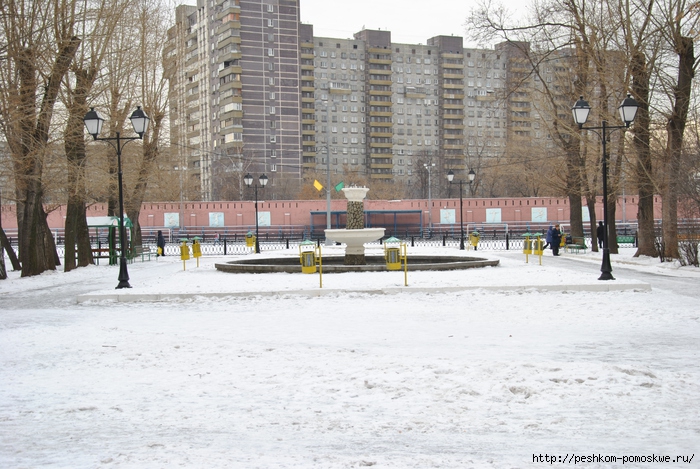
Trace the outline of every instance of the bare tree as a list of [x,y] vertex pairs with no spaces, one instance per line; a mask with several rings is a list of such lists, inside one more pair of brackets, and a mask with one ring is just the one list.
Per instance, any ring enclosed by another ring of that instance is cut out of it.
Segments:
[[73,0],[60,0],[46,4],[39,2],[19,0],[0,0],[3,48],[6,52],[6,58],[0,67],[0,77],[2,81],[0,111],[1,127],[11,151],[14,171],[18,212],[20,259],[22,266],[22,277],[36,275],[48,270],[54,270],[59,262],[53,238],[49,229],[43,204],[44,188],[43,184],[45,160],[50,143],[52,119],[62,80],[68,71],[81,42],[74,32],[76,5]]
[[662,212],[662,224],[664,243],[664,258],[678,258],[678,199],[682,182],[682,161],[684,136],[691,98],[692,84],[698,64],[694,51],[694,38],[689,35],[697,32],[697,28],[700,18],[700,8],[696,2],[690,3],[685,0],[669,0],[663,4],[662,22],[659,28],[677,58],[676,75],[670,85],[670,110],[666,127],[667,137],[665,151],[662,158],[663,175]]
[[[120,15],[126,10],[125,2],[115,0],[108,2],[98,2],[94,4],[84,4],[89,10],[84,11],[80,24],[81,36],[86,38],[73,62],[66,82],[64,102],[69,114],[64,134],[64,142],[68,175],[67,188],[68,196],[66,212],[64,270],[69,271],[79,266],[85,266],[93,263],[92,253],[86,215],[87,202],[86,197],[86,159],[85,140],[82,119],[88,110],[87,101],[100,74],[111,37]],[[76,245],[77,247],[77,265],[76,262]]]
[[140,2],[135,23],[139,40],[136,65],[139,79],[137,87],[143,103],[143,108],[150,118],[149,132],[143,137],[143,151],[141,160],[137,165],[136,178],[128,198],[125,203],[125,207],[133,222],[135,234],[133,244],[137,246],[141,245],[141,229],[139,221],[140,210],[146,194],[149,179],[157,168],[156,162],[159,157],[161,140],[168,136],[163,134],[167,104],[167,91],[161,63],[163,48],[166,42],[169,17],[167,3],[162,0],[150,0],[146,2]]

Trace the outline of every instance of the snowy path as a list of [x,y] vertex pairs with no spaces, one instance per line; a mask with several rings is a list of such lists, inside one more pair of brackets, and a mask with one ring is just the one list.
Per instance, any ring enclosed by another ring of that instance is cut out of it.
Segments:
[[[114,289],[117,270],[104,268],[71,274],[54,274],[0,284],[0,433],[0,467],[105,468],[341,468],[366,466],[392,468],[537,467],[532,454],[685,455],[696,453],[700,439],[700,316],[695,299],[665,290],[609,292],[489,291],[483,289],[444,293],[437,291],[377,295],[350,292],[312,298],[284,293],[293,276],[252,276],[252,281],[283,292],[279,295],[132,303],[97,301],[76,304],[75,296],[96,289]],[[188,268],[187,273],[171,274],[165,291],[183,290],[194,283],[213,291],[250,281],[230,274],[214,276]],[[134,285],[152,288],[171,267],[154,262],[130,266]],[[525,271],[536,278],[540,266],[523,266],[505,260],[495,278],[515,284]],[[454,272],[423,281],[450,284]],[[584,467],[621,467],[621,463],[591,463]],[[590,272],[582,268],[576,275],[587,278]],[[661,467],[689,467],[678,462]]]

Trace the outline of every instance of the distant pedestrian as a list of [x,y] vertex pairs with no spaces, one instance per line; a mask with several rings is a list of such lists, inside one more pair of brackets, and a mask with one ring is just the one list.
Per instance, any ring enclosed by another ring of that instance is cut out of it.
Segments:
[[551,246],[553,252],[553,256],[559,256],[559,250],[562,238],[562,234],[560,230],[560,224],[556,224],[552,232]]
[[214,245],[219,245],[220,241],[220,236],[218,232],[216,232],[214,238]]
[[550,225],[547,231],[546,236],[546,243],[543,248],[543,250],[546,249],[551,246],[552,240],[552,236],[554,228],[554,226]]
[[596,229],[596,235],[598,243],[599,248],[602,248],[604,244],[605,228],[602,221],[599,221],[598,227]]
[[165,239],[161,230],[159,230],[157,234],[157,257],[160,256],[165,256]]

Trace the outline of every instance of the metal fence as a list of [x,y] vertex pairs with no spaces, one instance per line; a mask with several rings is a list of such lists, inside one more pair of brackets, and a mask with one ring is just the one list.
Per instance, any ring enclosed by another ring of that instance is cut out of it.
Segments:
[[[254,247],[248,246],[244,236],[236,236],[231,239],[225,237],[217,241],[212,240],[200,241],[200,248],[203,256],[218,256],[250,254],[254,252]],[[491,232],[487,231],[481,234],[477,247],[477,251],[523,251],[525,237],[519,234],[515,235],[507,232]],[[431,237],[411,236],[396,236],[403,242],[412,247],[425,247],[459,249],[460,241],[459,232],[452,234],[434,232]],[[259,244],[261,251],[274,251],[291,250],[298,251],[299,244],[304,240],[303,236],[285,237],[268,236],[260,236]],[[619,236],[618,247],[636,247],[637,240],[636,236]],[[165,244],[165,256],[180,256],[180,245],[175,242]],[[155,257],[156,249],[155,240],[150,238],[142,245],[151,249],[151,257]],[[58,256],[63,259],[65,252],[64,245],[57,245]],[[368,244],[366,246],[381,246],[384,240],[390,236],[386,236],[382,239]],[[466,233],[464,243],[466,249],[473,249]],[[590,237],[586,237],[586,244],[590,250],[592,245]],[[325,240],[318,238],[313,240],[320,244]],[[16,243],[12,243],[12,244],[16,251]]]
[[[218,256],[250,254],[254,252],[254,247],[248,246],[245,241],[223,239],[218,242],[200,242],[200,248],[203,256]],[[477,246],[477,251],[522,251],[524,247],[524,236],[513,237],[509,236],[481,236]],[[400,238],[401,241],[412,247],[423,247],[459,249],[460,241],[459,236],[455,237],[445,235],[429,238],[414,237]],[[259,241],[261,252],[292,250],[297,253],[301,239],[263,239]],[[180,256],[180,244],[166,244],[165,251],[165,256]],[[619,247],[636,247],[636,237],[626,237],[624,241],[619,243]],[[369,247],[377,247],[383,245],[384,239],[365,244]],[[465,249],[473,249],[467,236],[465,242]],[[156,244],[147,244],[151,249],[152,253],[156,252]],[[586,243],[590,250],[592,240],[588,237]],[[63,247],[59,246],[59,256],[63,256]],[[322,245],[323,240],[318,239],[314,241]]]

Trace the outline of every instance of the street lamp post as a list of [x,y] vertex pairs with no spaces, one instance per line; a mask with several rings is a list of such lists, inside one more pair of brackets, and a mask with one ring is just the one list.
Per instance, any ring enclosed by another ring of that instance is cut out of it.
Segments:
[[[629,128],[633,122],[639,106],[635,99],[628,93],[626,97],[618,108],[621,118],[625,125],[619,126],[609,126],[606,120],[602,120],[602,126],[598,127],[584,127],[591,109],[588,103],[581,97],[572,108],[573,117],[576,124],[583,130],[592,130],[601,138],[602,148],[602,171],[603,193],[603,212],[604,220],[603,255],[601,269],[602,273],[598,280],[614,280],[610,261],[609,242],[609,234],[607,176],[608,171],[607,164],[608,159],[607,148],[607,141],[609,133],[619,129]],[[601,134],[595,131],[602,130]]]
[[423,163],[424,167],[427,169],[429,177],[428,186],[428,200],[429,204],[428,208],[429,226],[430,231],[432,232],[432,207],[431,184],[431,168],[435,167],[435,163]]
[[[459,183],[460,203],[460,250],[464,250],[465,246],[464,242],[465,240],[463,220],[463,191],[462,187],[463,181],[461,179],[457,181]],[[468,176],[470,187],[474,180],[476,175],[474,171],[470,169]],[[454,176],[454,172],[450,169],[447,174],[447,178],[450,184],[454,183],[453,182]]]
[[138,137],[121,137],[120,132],[116,132],[116,137],[112,138],[104,137],[98,137],[101,131],[104,121],[92,107],[83,119],[88,132],[92,135],[94,140],[105,141],[114,147],[117,153],[118,171],[119,215],[120,255],[120,270],[118,278],[119,283],[116,289],[127,288],[131,288],[127,267],[125,227],[124,220],[123,185],[123,181],[121,161],[121,155],[123,147],[130,141],[143,139],[143,135],[146,133],[150,119],[143,111],[139,105],[130,117],[133,128]]
[[[320,100],[315,103],[319,106],[325,106],[326,124],[327,124],[326,133],[326,173],[327,171],[326,180],[326,229],[330,231],[331,227],[331,169],[330,165],[331,151],[331,125],[330,106],[330,102],[324,104],[323,101]],[[326,245],[329,246],[335,244],[330,238],[326,237]]]
[[[259,184],[254,185],[255,201],[255,237],[256,235],[255,244],[255,252],[260,254],[259,237],[258,207],[258,187],[264,188],[268,181],[268,177],[263,174],[258,178]],[[253,176],[247,173],[244,177],[244,182],[246,186],[251,187],[253,184]]]

